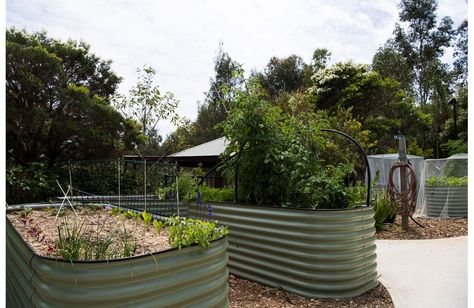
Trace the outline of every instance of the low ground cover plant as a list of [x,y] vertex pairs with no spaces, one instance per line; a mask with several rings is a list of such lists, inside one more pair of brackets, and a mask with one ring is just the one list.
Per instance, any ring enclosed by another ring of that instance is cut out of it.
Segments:
[[442,176],[436,177],[438,176],[432,176],[426,180],[426,185],[429,186],[464,186],[468,185],[468,177],[466,176],[462,177],[446,176]]

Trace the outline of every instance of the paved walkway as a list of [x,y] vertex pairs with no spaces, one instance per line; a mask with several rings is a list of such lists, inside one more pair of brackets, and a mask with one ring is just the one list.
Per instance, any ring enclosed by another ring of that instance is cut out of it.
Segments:
[[438,307],[447,308],[467,307],[467,283],[468,279],[467,262],[467,237],[431,240],[376,240],[379,279],[390,293],[396,308],[419,308],[428,307],[433,308]]

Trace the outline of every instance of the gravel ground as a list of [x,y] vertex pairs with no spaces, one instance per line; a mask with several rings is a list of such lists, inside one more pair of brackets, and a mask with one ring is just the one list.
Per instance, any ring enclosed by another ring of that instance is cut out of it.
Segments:
[[401,223],[401,217],[397,216],[395,222],[386,226],[386,230],[377,232],[377,239],[388,239],[393,240],[398,239],[402,240],[419,239],[435,239],[455,237],[463,236],[467,236],[468,228],[468,218],[449,219],[417,218],[414,219],[426,228],[421,228],[410,219],[409,220],[409,229],[406,231],[402,230]]

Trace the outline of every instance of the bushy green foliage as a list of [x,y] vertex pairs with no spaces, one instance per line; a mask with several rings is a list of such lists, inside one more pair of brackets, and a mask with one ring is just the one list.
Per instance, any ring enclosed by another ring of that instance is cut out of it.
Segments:
[[201,192],[202,200],[204,202],[212,201],[223,202],[233,202],[235,194],[234,195],[234,190],[230,188],[214,188],[208,187],[203,185],[199,187],[199,191]]
[[[179,192],[179,200],[189,201],[193,199],[198,186],[198,180],[199,182],[198,174],[202,173],[198,167],[197,170],[190,171],[184,170],[179,173],[177,181]],[[173,197],[176,197],[176,181],[169,186],[158,188],[155,193],[160,199],[166,199],[167,195],[170,191],[173,193]]]
[[464,186],[468,185],[468,177],[466,176],[462,177],[440,176],[442,177],[432,176],[426,180],[426,185],[429,186]]
[[213,222],[209,222],[193,219],[175,216],[169,218],[166,224],[168,226],[169,242],[172,246],[180,248],[198,244],[202,249],[206,249],[209,246],[210,242],[219,238],[219,237],[228,235],[229,232],[226,226],[219,227]]
[[322,159],[320,155],[327,145],[332,145],[332,139],[328,138],[326,133],[321,134],[321,129],[328,126],[328,119],[319,114],[313,113],[296,113],[292,115],[283,113],[281,109],[268,102],[260,90],[260,86],[254,81],[249,81],[246,91],[236,91],[235,96],[235,103],[230,115],[223,126],[229,145],[226,150],[226,156],[236,152],[240,154],[229,160],[222,173],[232,179],[238,166],[238,201],[243,202],[293,207],[326,208],[344,208],[348,206],[347,193],[344,181],[347,176],[354,173],[354,164],[358,156],[354,155],[348,161],[341,161],[336,164],[329,164]]

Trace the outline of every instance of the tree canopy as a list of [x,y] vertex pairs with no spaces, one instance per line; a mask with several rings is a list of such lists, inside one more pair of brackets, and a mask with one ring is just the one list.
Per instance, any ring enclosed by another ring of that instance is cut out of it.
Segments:
[[111,62],[102,60],[91,53],[88,45],[83,42],[70,41],[64,42],[49,38],[45,32],[31,33],[11,28],[6,30],[6,127],[7,169],[12,170],[28,169],[33,164],[37,164],[33,170],[49,169],[73,160],[115,157],[133,146],[140,134],[134,121],[125,118],[110,105],[110,99],[115,92],[120,79],[110,68]]

